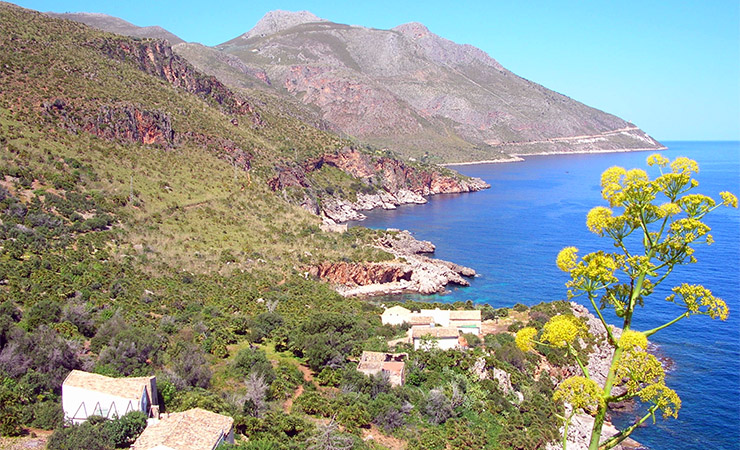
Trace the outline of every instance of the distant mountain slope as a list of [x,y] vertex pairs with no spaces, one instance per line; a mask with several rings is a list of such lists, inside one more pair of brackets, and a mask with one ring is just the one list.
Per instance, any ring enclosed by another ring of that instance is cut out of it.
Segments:
[[592,108],[513,74],[481,50],[469,45],[460,45],[431,33],[423,24],[411,23],[385,30],[338,24],[319,19],[310,14],[277,11],[267,14],[251,31],[216,47],[224,52],[237,56],[247,67],[264,69],[274,86],[306,104],[318,107],[323,118],[338,130],[378,145],[386,145],[409,156],[422,157],[428,150],[445,162],[502,158],[511,154],[658,148],[662,146],[635,126],[617,117]]
[[99,13],[89,13],[85,12],[75,13],[60,13],[48,12],[45,14],[55,17],[67,19],[83,23],[101,30],[132,37],[164,39],[173,45],[185,42],[184,40],[169,31],[157,26],[140,27],[119,18]]

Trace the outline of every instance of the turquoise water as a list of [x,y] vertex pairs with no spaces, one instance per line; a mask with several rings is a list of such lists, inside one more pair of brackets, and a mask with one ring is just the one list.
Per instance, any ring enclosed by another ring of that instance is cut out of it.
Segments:
[[[555,267],[555,257],[562,247],[575,245],[583,254],[611,244],[587,231],[584,216],[593,206],[602,205],[598,178],[603,170],[613,165],[647,168],[645,160],[649,152],[622,153],[531,157],[520,163],[460,166],[456,168],[464,174],[482,178],[491,184],[491,189],[479,193],[435,196],[426,205],[401,207],[391,211],[372,211],[361,224],[373,228],[397,228],[410,230],[417,238],[433,241],[437,245],[436,257],[472,267],[479,273],[468,288],[453,288],[447,295],[427,297],[415,296],[410,297],[447,301],[467,300],[499,306],[510,306],[518,302],[529,304],[566,298],[566,275]],[[633,437],[653,449],[740,449],[740,215],[736,209],[722,208],[707,218],[716,243],[696,249],[698,264],[680,267],[666,283],[666,288],[652,295],[643,314],[637,314],[636,329],[648,329],[659,325],[679,314],[676,306],[664,301],[666,289],[682,282],[702,283],[730,305],[730,317],[726,322],[714,321],[704,316],[692,317],[655,335],[652,339],[675,364],[666,382],[677,391],[684,402],[678,419],[662,420],[637,430]],[[726,189],[740,196],[740,142],[671,142],[663,153],[666,157],[688,156],[698,161],[700,167],[698,192],[718,198],[718,192]],[[635,415],[629,413],[614,418],[618,424],[629,422]]]

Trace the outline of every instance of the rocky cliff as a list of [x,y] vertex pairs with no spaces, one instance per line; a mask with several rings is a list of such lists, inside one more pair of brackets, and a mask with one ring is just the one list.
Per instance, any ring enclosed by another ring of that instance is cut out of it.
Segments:
[[310,175],[326,166],[335,168],[363,182],[354,199],[333,195],[323,195],[318,200],[307,194],[302,201],[302,205],[307,209],[334,224],[351,220],[361,220],[365,217],[359,211],[377,208],[392,209],[399,205],[416,203],[421,204],[426,203],[425,196],[447,193],[457,193],[474,192],[491,187],[479,178],[467,178],[449,170],[432,166],[413,166],[388,156],[376,156],[348,147],[335,152],[327,153],[317,158],[311,159],[296,167],[281,166],[276,169],[276,174],[268,183],[274,191],[295,187],[307,189],[311,188]]
[[376,246],[394,255],[397,259],[393,262],[377,263],[325,263],[309,268],[308,273],[313,276],[332,284],[342,296],[367,296],[393,294],[412,292],[424,294],[442,293],[447,285],[452,284],[463,286],[469,286],[467,279],[476,275],[473,269],[442,260],[431,258],[421,254],[434,252],[434,245],[430,242],[416,240],[408,231],[388,230],[388,233],[376,241]]

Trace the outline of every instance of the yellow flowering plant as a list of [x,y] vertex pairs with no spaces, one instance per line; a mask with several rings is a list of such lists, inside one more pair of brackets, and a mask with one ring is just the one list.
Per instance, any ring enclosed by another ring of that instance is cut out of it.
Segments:
[[[601,176],[602,195],[609,205],[595,207],[587,214],[586,225],[592,233],[612,239],[614,252],[598,251],[579,257],[576,247],[566,247],[557,255],[557,266],[571,276],[567,284],[569,297],[584,296],[607,331],[607,340],[614,350],[606,380],[601,387],[593,380],[575,352],[569,352],[576,360],[584,374],[564,380],[556,391],[554,399],[563,401],[594,416],[589,450],[613,448],[625,439],[639,426],[661,410],[664,418],[677,416],[681,403],[676,393],[665,385],[665,373],[659,361],[647,351],[648,337],[692,315],[706,315],[714,319],[726,320],[729,313],[726,303],[701,285],[681,284],[665,299],[679,307],[676,317],[653,329],[641,332],[631,329],[634,315],[658,286],[662,284],[677,266],[695,263],[694,249],[696,245],[710,245],[713,241],[709,226],[703,221],[705,216],[721,206],[737,208],[737,197],[729,192],[720,192],[720,203],[711,197],[693,192],[699,184],[692,176],[699,172],[698,164],[689,158],[679,157],[672,161],[659,154],[648,156],[647,164],[660,172],[654,180],[642,169],[608,168]],[[570,348],[572,343],[583,331],[574,319],[556,315],[543,327],[539,341],[534,341],[537,330],[524,328],[517,336],[516,342],[522,350],[529,351],[539,344]],[[609,403],[628,399],[635,399],[647,404],[647,413],[630,426],[604,442],[599,442]],[[614,309],[621,322],[622,333],[618,340],[601,311],[607,308]],[[571,414],[565,418],[564,448]]]

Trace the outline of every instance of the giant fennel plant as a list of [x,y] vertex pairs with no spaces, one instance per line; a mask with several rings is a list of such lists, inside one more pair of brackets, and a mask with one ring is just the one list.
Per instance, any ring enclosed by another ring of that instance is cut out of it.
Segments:
[[[610,167],[601,176],[602,195],[610,207],[597,206],[588,213],[586,223],[591,232],[614,241],[615,252],[597,251],[579,258],[576,247],[565,247],[557,256],[557,266],[570,274],[568,297],[584,296],[592,306],[606,330],[608,344],[613,347],[613,355],[603,386],[596,382],[574,347],[575,342],[587,333],[586,327],[574,316],[555,316],[539,331],[530,327],[519,330],[515,341],[522,351],[533,351],[538,345],[565,348],[576,361],[582,374],[564,380],[555,391],[554,400],[570,404],[564,419],[563,448],[567,443],[568,426],[574,413],[583,411],[595,417],[589,446],[590,450],[612,448],[624,440],[639,426],[660,411],[664,418],[676,417],[682,403],[676,392],[666,385],[663,367],[656,357],[647,352],[648,338],[659,331],[693,315],[707,315],[714,319],[726,320],[729,311],[726,304],[703,286],[683,283],[673,288],[666,300],[678,306],[676,317],[653,329],[638,331],[632,328],[634,317],[658,285],[662,284],[678,265],[696,263],[694,246],[713,242],[709,227],[703,221],[705,216],[721,206],[737,207],[737,198],[729,192],[720,192],[721,204],[707,196],[692,192],[699,184],[692,176],[699,171],[697,163],[689,158],[679,157],[672,161],[656,153],[647,159],[648,166],[657,166],[661,174],[652,180],[644,170]],[[647,405],[647,412],[633,424],[607,440],[600,442],[609,402],[636,399]],[[621,336],[611,328],[601,312],[611,307],[621,321]]]

